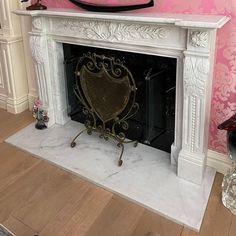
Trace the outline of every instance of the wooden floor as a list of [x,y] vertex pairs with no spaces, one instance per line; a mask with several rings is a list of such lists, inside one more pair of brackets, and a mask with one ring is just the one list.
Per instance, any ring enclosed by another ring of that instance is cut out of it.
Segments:
[[200,233],[194,232],[184,227],[164,218],[120,197],[94,185],[48,163],[3,142],[3,140],[32,121],[31,115],[28,111],[18,115],[12,115],[0,109],[0,222],[7,227],[18,236],[32,236],[36,234],[42,236],[143,236],[194,236],[198,235],[205,236],[236,236],[236,216],[233,216],[228,210],[224,208],[221,202],[221,189],[222,175],[217,174],[211,194]]

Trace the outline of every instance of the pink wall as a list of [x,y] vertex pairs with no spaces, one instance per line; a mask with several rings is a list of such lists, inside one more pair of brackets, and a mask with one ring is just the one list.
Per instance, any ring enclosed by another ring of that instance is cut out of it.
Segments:
[[[150,12],[186,13],[199,14],[222,14],[231,15],[232,19],[223,29],[219,30],[217,40],[217,47],[214,73],[213,88],[213,93],[211,103],[211,118],[210,125],[209,148],[218,152],[226,153],[226,144],[225,139],[226,132],[224,131],[217,130],[217,125],[236,112],[236,0],[159,0],[155,0],[155,6],[151,8],[143,10],[141,11]],[[42,2],[49,7],[78,8],[72,4],[67,0],[43,0]],[[120,0],[102,0],[104,1],[97,0],[97,2],[110,2],[114,3],[121,2]],[[122,0],[123,3],[134,2],[131,0]],[[146,0],[136,0],[136,4],[138,2],[146,2]]]

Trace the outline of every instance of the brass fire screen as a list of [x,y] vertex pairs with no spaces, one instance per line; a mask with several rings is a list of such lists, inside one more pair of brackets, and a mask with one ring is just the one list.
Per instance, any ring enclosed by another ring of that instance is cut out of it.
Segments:
[[76,82],[74,92],[77,97],[83,105],[84,107],[83,111],[86,116],[85,125],[86,129],[82,131],[75,137],[71,143],[71,147],[75,147],[77,137],[85,131],[90,135],[93,131],[100,133],[99,137],[105,140],[111,139],[117,142],[117,146],[121,148],[121,152],[119,158],[118,165],[121,166],[123,162],[122,157],[124,150],[124,143],[134,142],[134,146],[137,147],[137,141],[131,141],[127,140],[124,131],[128,129],[129,127],[128,119],[135,115],[139,109],[139,105],[135,102],[136,90],[137,90],[134,79],[130,71],[124,64],[124,62],[116,58],[96,54],[86,53],[78,60],[75,72],[76,78]]

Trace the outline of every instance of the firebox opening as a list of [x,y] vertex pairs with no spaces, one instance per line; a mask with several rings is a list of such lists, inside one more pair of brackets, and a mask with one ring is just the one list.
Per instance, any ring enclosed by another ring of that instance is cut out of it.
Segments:
[[129,119],[129,129],[125,131],[126,137],[132,140],[137,140],[141,143],[151,146],[170,153],[171,149],[171,145],[174,141],[175,117],[175,102],[176,80],[176,66],[177,62],[175,58],[162,57],[154,55],[149,55],[137,53],[98,48],[68,44],[63,44],[65,63],[68,103],[68,114],[71,118],[73,120],[84,123],[85,117],[82,104],[76,97],[73,91],[75,83],[75,71],[78,58],[82,57],[84,53],[94,53],[108,57],[113,57],[124,61],[125,66],[129,69],[133,76],[137,87],[136,100],[140,107],[137,115]]

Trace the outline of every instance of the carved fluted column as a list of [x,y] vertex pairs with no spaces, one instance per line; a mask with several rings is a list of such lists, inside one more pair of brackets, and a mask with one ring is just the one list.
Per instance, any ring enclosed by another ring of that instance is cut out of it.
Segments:
[[55,123],[63,125],[70,119],[68,115],[67,99],[66,90],[67,86],[66,85],[66,81],[64,67],[64,56],[62,43],[59,43],[54,40],[49,38],[47,41],[48,51],[48,56],[50,64],[50,75],[53,88],[51,92],[53,100],[53,105],[55,117]]
[[196,183],[201,183],[204,174],[208,142],[209,122],[210,101],[211,91],[212,69],[210,66],[210,61],[212,58],[214,53],[214,49],[210,47],[211,43],[211,34],[216,33],[213,31],[189,30],[188,35],[188,41],[187,50],[185,51],[183,81],[184,85],[183,98],[183,120],[182,143],[182,148],[179,155],[178,164],[178,175],[181,177]]
[[38,95],[43,104],[43,109],[47,111],[48,113],[49,119],[48,126],[50,126],[55,123],[55,118],[53,106],[52,90],[52,86],[49,78],[50,76],[50,72],[49,68],[50,66],[48,58],[47,37],[44,32],[43,25],[41,21],[41,19],[36,18],[33,22],[33,29],[31,33],[30,34],[30,45],[32,56],[34,61],[34,65],[36,74],[38,90]]

